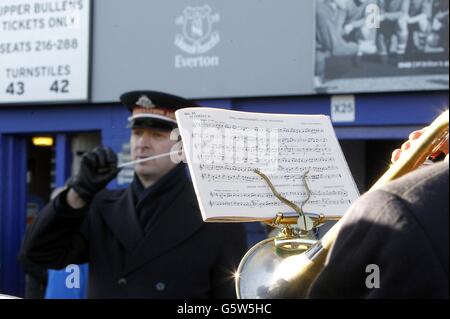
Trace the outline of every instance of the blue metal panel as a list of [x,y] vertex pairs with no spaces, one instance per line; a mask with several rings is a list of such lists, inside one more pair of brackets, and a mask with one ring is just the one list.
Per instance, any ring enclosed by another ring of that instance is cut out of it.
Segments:
[[[126,119],[129,115],[128,111],[122,105],[111,105],[48,107],[42,106],[12,107],[0,109],[0,132],[14,133],[57,132],[101,130],[106,139],[122,138],[129,133],[126,128]],[[376,94],[356,95],[356,119],[354,123],[335,123],[335,126],[369,126],[426,125],[444,108],[448,106],[448,92],[412,92],[408,93]],[[197,101],[202,105],[210,107],[231,108],[236,110],[256,112],[296,114],[323,114],[330,115],[330,96],[304,96],[300,97],[289,97],[227,100],[211,100]]]
[[443,110],[448,109],[449,101],[449,97],[448,92],[413,92],[415,93],[391,94],[382,94],[361,95],[356,97],[356,125],[427,125],[439,115]]
[[[412,92],[408,93],[376,94],[355,95],[356,113],[356,118],[354,123],[335,123],[334,126],[370,126],[425,125],[429,123],[441,112],[449,106],[449,99],[448,92]],[[233,101],[233,109],[243,111],[273,113],[298,114],[321,114],[330,115],[331,96],[306,96],[302,97],[269,98],[261,99],[242,99]]]
[[125,122],[130,113],[123,107],[107,105],[87,106],[79,106],[68,106],[52,107],[36,106],[0,108],[0,132],[13,133],[57,132],[83,131],[104,130],[114,130],[112,118],[113,110],[117,108],[117,112],[122,112],[122,118]]
[[25,138],[10,136],[0,135],[0,214],[1,246],[0,256],[1,260],[0,283],[0,292],[13,295],[23,295],[24,291],[24,276],[17,262],[17,257],[20,247],[26,223],[26,205],[27,201],[26,194],[26,165],[27,151]]
[[56,167],[55,174],[55,187],[61,187],[65,185],[66,180],[70,177],[71,173],[71,164],[72,160],[71,149],[70,137],[66,134],[56,134],[56,154],[55,163]]
[[423,128],[423,125],[417,126],[411,126],[384,126],[370,127],[366,126],[356,127],[335,127],[335,132],[338,139],[343,140],[367,140],[382,139],[389,140],[393,139],[398,140],[398,139],[403,140],[408,138],[409,134],[413,131]]
[[273,113],[292,114],[330,114],[330,98],[327,96],[305,96],[303,97],[287,97],[275,98],[253,99],[245,99],[233,100],[233,110],[253,112]]
[[230,99],[219,99],[215,100],[207,100],[197,101],[197,102],[200,106],[216,108],[228,109],[232,109],[232,100]]

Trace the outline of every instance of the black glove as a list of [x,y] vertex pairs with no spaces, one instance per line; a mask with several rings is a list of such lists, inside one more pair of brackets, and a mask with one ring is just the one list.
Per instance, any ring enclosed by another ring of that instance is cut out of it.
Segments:
[[117,156],[110,148],[100,146],[83,155],[81,162],[79,173],[71,179],[68,186],[74,189],[79,196],[85,201],[89,203],[97,192],[104,188],[112,179],[114,179],[120,170],[117,166]]

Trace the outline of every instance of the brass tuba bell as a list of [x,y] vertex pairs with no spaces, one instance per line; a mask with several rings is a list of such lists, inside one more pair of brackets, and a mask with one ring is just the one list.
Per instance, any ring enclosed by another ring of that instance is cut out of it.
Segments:
[[[306,251],[312,247],[317,241],[317,237],[313,230],[306,231],[298,228],[296,224],[288,224],[294,220],[279,213],[271,226],[279,228],[278,236],[266,239],[258,243],[249,250],[243,258],[237,271],[236,282],[236,293],[239,299],[264,299],[279,298],[282,294],[279,288],[290,279],[285,276],[293,272],[286,268],[288,265],[285,261]],[[305,214],[305,218],[316,227],[323,216],[314,216]]]
[[263,240],[251,248],[243,258],[238,268],[236,275],[236,293],[239,299],[268,299],[277,297],[281,295],[280,288],[289,280],[288,275],[293,272],[285,268],[290,266],[286,261],[310,249],[318,240],[315,231],[326,221],[323,215],[304,213],[302,207],[309,200],[310,192],[306,179],[308,172],[304,173],[303,180],[307,195],[300,207],[285,198],[279,194],[267,176],[259,171],[254,171],[265,180],[275,197],[293,209],[296,213],[277,214],[276,218],[265,222],[267,224],[278,229],[278,234],[274,237]]
[[[278,194],[264,174],[256,171],[261,177],[265,179],[275,196],[296,211],[296,216],[279,214],[275,219],[266,223],[281,229],[276,237],[264,240],[252,247],[242,259],[235,277],[237,297],[241,299],[253,298],[306,298],[313,283],[325,265],[326,259],[340,229],[342,222],[338,221],[319,241],[316,237],[313,230],[325,223],[325,217],[309,214],[304,214],[302,209]],[[394,163],[369,191],[375,190],[388,182],[404,175],[422,165],[428,156],[436,151],[449,138],[449,114],[447,109],[428,128],[419,139],[404,156]]]

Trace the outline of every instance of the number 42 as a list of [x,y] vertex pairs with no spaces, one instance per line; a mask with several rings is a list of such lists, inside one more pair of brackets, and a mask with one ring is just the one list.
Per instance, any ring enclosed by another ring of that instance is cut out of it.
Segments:
[[56,80],[53,82],[50,88],[50,91],[57,93],[69,93],[68,87],[69,85],[69,81],[64,79],[65,80],[59,80],[61,81]]

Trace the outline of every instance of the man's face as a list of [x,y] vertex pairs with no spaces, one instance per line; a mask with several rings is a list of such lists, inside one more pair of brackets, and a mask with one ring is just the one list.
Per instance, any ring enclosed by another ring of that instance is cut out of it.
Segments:
[[[130,142],[131,154],[132,160],[136,160],[165,153],[170,152],[177,141],[170,141],[170,131],[153,128],[134,128],[131,133]],[[142,178],[156,180],[164,175],[177,165],[177,163],[172,162],[170,156],[135,164],[135,171],[138,176]]]

